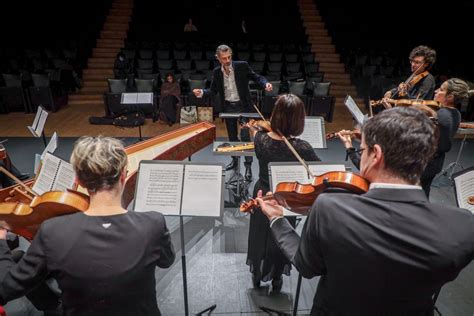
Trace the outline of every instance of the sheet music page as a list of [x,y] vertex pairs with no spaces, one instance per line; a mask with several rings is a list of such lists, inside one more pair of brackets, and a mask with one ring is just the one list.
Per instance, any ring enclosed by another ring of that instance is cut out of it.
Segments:
[[460,207],[468,210],[474,213],[474,205],[469,204],[467,200],[469,196],[474,196],[474,170],[472,170],[456,177],[454,179],[456,190],[456,198]]
[[223,179],[222,173],[223,171],[223,167],[219,165],[197,165],[187,164],[185,167],[183,190],[182,215],[191,216],[204,216],[219,217],[221,214],[222,183]]
[[[272,191],[275,191],[278,183],[283,182],[294,182],[296,181],[302,184],[310,183],[310,179],[305,169],[302,165],[298,164],[299,165],[271,165],[272,187]],[[332,171],[345,171],[345,164],[309,164],[309,168],[314,175],[318,176],[327,172]],[[295,213],[288,210],[289,209],[284,209],[283,216],[300,216],[300,214]]]
[[180,215],[181,201],[182,184],[184,168],[182,164],[141,163],[140,165],[135,198],[135,211],[158,211],[165,215]]
[[353,98],[349,95],[347,95],[345,100],[344,103],[348,110],[349,110],[353,117],[359,125],[362,125],[364,120],[364,115],[359,108]]
[[38,123],[35,129],[36,134],[41,135],[43,132],[46,120],[48,116],[48,112],[40,107],[37,109],[42,109],[39,111],[41,111]]
[[51,191],[53,184],[61,159],[49,153],[46,153],[45,157],[42,162],[42,166],[32,188],[35,193],[42,195],[43,193]]
[[55,180],[52,187],[52,191],[67,191],[67,189],[72,189],[74,185],[75,181],[75,173],[73,168],[71,164],[63,160],[61,160],[57,171]]
[[51,137],[50,141],[41,155],[41,159],[44,159],[44,157],[47,152],[52,153],[57,149],[58,143],[58,137],[57,132],[54,132],[53,136]]
[[33,123],[31,126],[34,130],[35,130],[38,125],[39,119],[41,115],[42,108],[40,107],[38,107],[35,116]]
[[153,93],[137,93],[137,103],[142,104],[152,104],[153,102]]
[[298,137],[301,139],[306,141],[311,144],[312,148],[326,148],[325,141],[324,122],[322,118],[316,117],[305,117],[305,127],[303,133]]
[[137,102],[137,93],[122,93],[121,103],[124,104],[136,104]]

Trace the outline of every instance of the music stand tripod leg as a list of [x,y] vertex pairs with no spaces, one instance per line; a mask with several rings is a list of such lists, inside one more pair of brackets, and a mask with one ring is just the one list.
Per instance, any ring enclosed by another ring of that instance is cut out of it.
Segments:
[[448,178],[452,181],[453,181],[453,177],[452,177],[454,173],[456,166],[460,165],[459,166],[463,169],[463,167],[459,162],[459,160],[461,156],[462,152],[467,136],[467,134],[465,134],[461,143],[459,150],[457,154],[456,161],[455,161],[451,170],[451,173]]

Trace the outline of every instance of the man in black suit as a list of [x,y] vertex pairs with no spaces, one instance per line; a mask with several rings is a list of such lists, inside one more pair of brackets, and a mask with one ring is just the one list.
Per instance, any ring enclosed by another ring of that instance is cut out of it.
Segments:
[[[255,73],[246,61],[232,61],[232,49],[226,45],[219,45],[216,50],[216,57],[219,61],[221,65],[213,70],[213,77],[210,89],[194,89],[193,92],[196,97],[200,97],[219,94],[221,103],[224,105],[224,111],[228,113],[250,112],[254,112],[249,89],[249,81],[252,80],[258,84],[267,91],[272,91],[272,85],[263,77]],[[237,119],[225,119],[229,140],[232,141],[239,141],[238,132]],[[252,157],[245,156],[245,163],[246,169],[245,176],[248,181],[252,179],[251,169]],[[250,141],[250,137],[248,129],[241,129],[241,141]],[[233,157],[232,162],[226,167],[226,171],[237,167],[237,157]]]
[[461,270],[472,261],[474,254],[474,215],[465,209],[430,203],[419,184],[420,175],[434,151],[436,142],[433,123],[419,110],[399,107],[384,111],[367,121],[362,128],[361,157],[361,175],[371,183],[369,191],[361,195],[346,193],[324,193],[319,196],[311,208],[300,238],[282,215],[282,209],[278,204],[257,199],[263,211],[269,218],[272,231],[280,247],[304,277],[309,278],[321,275],[311,315],[433,315],[434,301],[443,284],[455,279]]

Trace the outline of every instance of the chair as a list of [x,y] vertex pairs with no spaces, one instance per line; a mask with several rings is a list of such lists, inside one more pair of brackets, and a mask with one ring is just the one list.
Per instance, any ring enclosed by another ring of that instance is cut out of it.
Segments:
[[20,109],[26,112],[33,112],[28,101],[27,96],[24,89],[22,81],[22,76],[15,74],[2,74],[3,80],[5,83],[5,87],[0,87],[0,103],[2,104],[3,112],[7,113],[13,110],[18,110]]
[[204,72],[208,70],[209,70],[209,66],[210,64],[208,60],[194,60],[195,66],[196,71]]
[[240,51],[242,52],[238,52],[237,57],[238,60],[245,61],[249,61],[250,57],[250,52],[248,51]]
[[154,87],[155,89],[155,80],[153,79],[138,79],[136,78],[134,79],[137,92],[155,92]]
[[302,59],[303,63],[307,64],[308,62],[308,64],[315,63],[315,58],[314,53],[303,53],[302,55]]
[[307,110],[309,110],[309,107],[308,96],[305,89],[306,87],[306,82],[304,81],[289,81],[289,93],[293,94],[299,97],[304,103]]
[[59,108],[59,104],[58,100],[55,100],[51,89],[51,82],[49,76],[45,74],[32,74],[33,86],[29,88],[29,92],[32,109],[36,110],[39,105],[41,105],[55,113]]
[[191,60],[176,60],[176,66],[177,70],[181,71],[186,70],[191,70],[191,64],[192,66]]
[[324,116],[326,121],[332,122],[334,111],[335,103],[335,99],[333,96],[329,96],[330,87],[332,82],[322,82],[320,83],[314,83],[313,94],[311,101],[309,115],[313,116],[316,115],[320,115]]
[[266,115],[270,115],[273,109],[275,102],[278,97],[280,89],[281,82],[279,81],[270,81],[273,87],[272,91],[268,92],[269,91],[264,91],[263,101],[262,108],[262,113]]
[[153,59],[153,51],[150,49],[140,49],[139,52],[140,59],[143,59],[148,60]]
[[294,53],[286,53],[285,55],[285,59],[287,63],[293,63],[298,62],[298,54]]
[[149,69],[153,70],[153,60],[151,59],[137,59],[137,69]]
[[200,50],[193,50],[189,52],[190,58],[194,60],[201,60],[203,55],[202,51]]
[[156,55],[157,59],[161,59],[166,60],[170,58],[170,51],[167,49],[160,49],[156,51]]
[[281,62],[282,60],[282,56],[284,55],[280,52],[272,52],[270,53],[269,54],[269,61],[272,62]]
[[174,50],[173,53],[174,59],[179,60],[186,59],[187,51],[185,50]]
[[113,115],[124,112],[126,108],[121,103],[121,99],[122,93],[127,92],[128,83],[128,79],[107,79],[108,84],[109,88],[109,93],[104,93],[104,97],[105,115]]
[[254,51],[253,54],[253,60],[256,62],[264,62],[266,59],[266,53],[264,52],[256,51],[258,52]]
[[313,64],[304,64],[304,69],[306,76],[311,76],[315,74],[319,73],[319,64],[315,63],[311,63]]
[[252,62],[250,65],[253,70],[257,73],[259,74],[263,73],[264,66],[265,66],[264,62]]
[[127,79],[107,79],[109,88],[109,93],[118,93],[120,94],[126,92],[127,88]]

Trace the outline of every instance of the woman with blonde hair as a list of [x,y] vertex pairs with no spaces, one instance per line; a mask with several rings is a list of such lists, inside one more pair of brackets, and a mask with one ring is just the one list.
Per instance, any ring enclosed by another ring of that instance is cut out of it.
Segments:
[[175,254],[163,214],[156,212],[129,212],[121,206],[121,197],[127,173],[127,156],[121,142],[113,138],[100,137],[82,137],[75,144],[71,159],[79,184],[86,188],[90,196],[90,205],[86,211],[50,219],[43,223],[23,258],[16,264],[12,261],[10,252],[4,240],[6,233],[5,228],[0,228],[0,305],[23,295],[43,281],[47,276],[55,278],[62,292],[63,315],[160,315],[156,300],[155,283],[155,267],[167,268],[174,262]]

